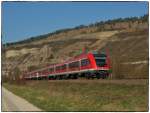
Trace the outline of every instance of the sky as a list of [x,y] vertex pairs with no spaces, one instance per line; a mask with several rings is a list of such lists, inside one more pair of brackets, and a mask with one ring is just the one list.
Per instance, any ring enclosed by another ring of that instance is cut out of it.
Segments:
[[71,28],[75,27],[79,25],[86,25],[100,21],[104,21],[110,19],[130,17],[137,16],[143,16],[143,15],[148,13],[148,2],[143,2],[145,1],[139,2],[10,2],[6,1],[8,2],[2,2],[2,18],[1,16],[2,22],[2,42],[4,43],[20,41],[34,36],[42,35],[48,33],[53,32],[57,30],[67,28]]

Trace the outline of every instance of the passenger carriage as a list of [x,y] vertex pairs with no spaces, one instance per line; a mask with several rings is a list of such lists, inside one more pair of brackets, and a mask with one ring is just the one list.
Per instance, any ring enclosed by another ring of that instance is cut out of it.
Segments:
[[109,75],[110,65],[110,61],[108,55],[104,54],[105,53],[90,52],[88,53],[83,53],[62,63],[53,65],[51,65],[47,67],[34,71],[26,73],[24,78],[27,79],[68,79],[70,78],[75,79],[79,77],[85,77],[89,79],[90,78],[103,78],[103,79],[108,77]]

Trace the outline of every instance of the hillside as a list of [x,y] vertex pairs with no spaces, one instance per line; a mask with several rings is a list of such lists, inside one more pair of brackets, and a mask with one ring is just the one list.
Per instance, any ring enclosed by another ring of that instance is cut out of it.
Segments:
[[35,69],[40,68],[47,65],[60,62],[76,55],[84,48],[88,48],[88,51],[96,50],[101,51],[105,51],[105,48],[109,50],[110,54],[112,69],[114,78],[148,78],[148,21],[148,15],[138,18],[131,18],[121,19],[103,22],[98,23],[87,26],[82,26],[71,29],[62,30],[51,33],[37,37],[32,38],[19,42],[5,44],[3,49],[2,58],[4,58],[3,63],[2,69],[4,74],[6,74],[6,68],[9,76],[11,71],[15,69],[13,68],[18,67],[21,71],[21,72],[34,70]]

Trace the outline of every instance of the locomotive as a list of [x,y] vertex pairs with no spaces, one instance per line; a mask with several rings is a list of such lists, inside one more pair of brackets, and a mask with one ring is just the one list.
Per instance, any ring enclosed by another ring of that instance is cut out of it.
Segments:
[[110,60],[108,56],[104,53],[93,52],[89,52],[87,53],[83,53],[68,60],[63,62],[63,63],[56,64],[48,66],[44,68],[29,72],[25,73],[24,75],[24,79],[34,80],[34,79],[38,80],[45,79],[55,80],[56,79],[76,79],[80,77],[84,77],[88,79],[92,78],[96,78],[98,79],[103,78],[103,79],[108,77],[109,76],[110,64]]

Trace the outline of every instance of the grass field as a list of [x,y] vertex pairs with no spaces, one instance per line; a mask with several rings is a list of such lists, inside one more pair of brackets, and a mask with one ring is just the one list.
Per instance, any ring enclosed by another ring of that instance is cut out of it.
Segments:
[[29,81],[24,85],[14,85],[6,83],[2,84],[5,87],[17,95],[18,95],[24,98],[38,107],[44,110],[45,111],[148,111],[148,82],[147,82],[143,84],[132,84],[132,81],[127,83],[119,81],[119,85],[114,82],[109,82],[109,80],[106,80],[106,82],[99,80],[92,80],[94,81],[88,80],[71,80],[73,81],[67,80],[61,80],[59,81]]

